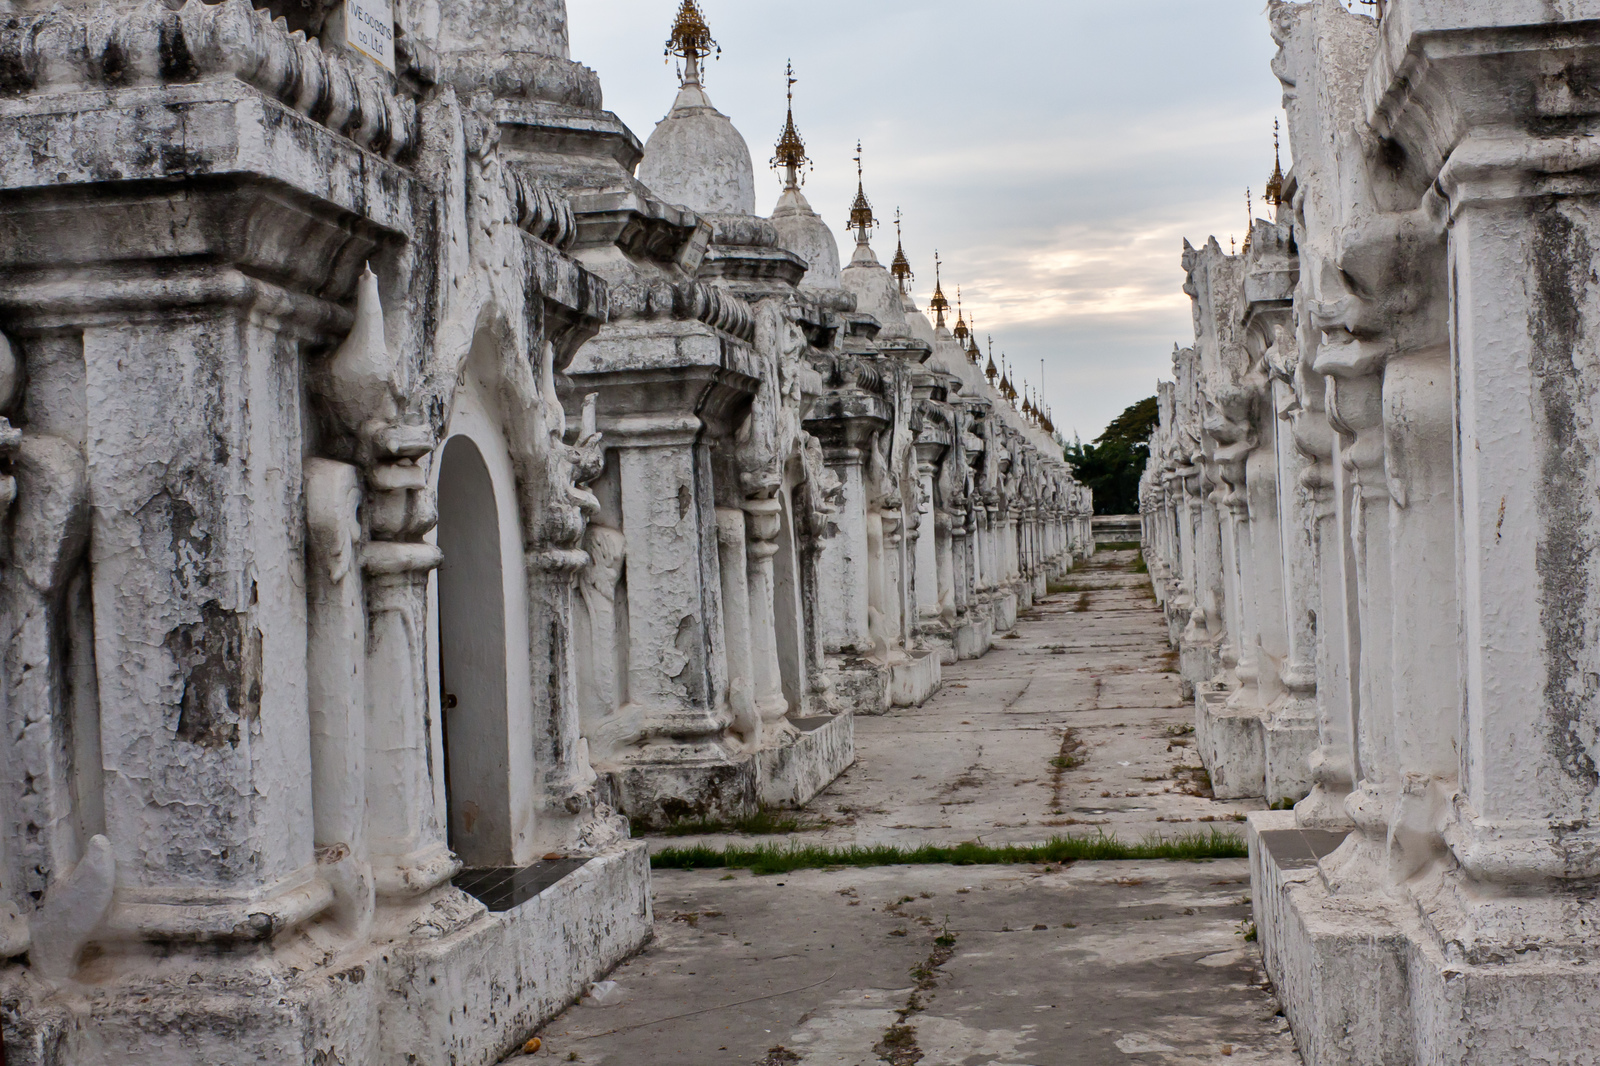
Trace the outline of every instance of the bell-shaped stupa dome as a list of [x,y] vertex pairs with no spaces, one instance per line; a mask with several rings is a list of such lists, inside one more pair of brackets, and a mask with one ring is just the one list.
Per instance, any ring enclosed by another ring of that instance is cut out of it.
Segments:
[[701,85],[701,62],[717,47],[694,0],[684,0],[666,50],[684,60],[683,84],[669,114],[660,122],[648,140],[637,174],[638,179],[664,200],[702,215],[755,215],[754,169],[748,145],[727,117],[715,109]]
[[858,311],[875,317],[882,327],[882,337],[907,336],[903,294],[899,285],[878,259],[870,244],[870,233],[878,224],[870,202],[865,193],[859,143],[856,160],[858,167],[858,192],[852,206],[848,228],[855,233],[857,245],[851,261],[841,272],[842,287],[856,297]]
[[778,233],[780,246],[806,260],[809,267],[802,286],[820,289],[838,289],[840,285],[840,256],[838,246],[830,227],[813,209],[800,190],[803,170],[810,162],[802,139],[794,123],[793,108],[793,87],[795,80],[792,65],[788,68],[789,102],[788,115],[770,166],[786,171],[785,188],[770,219]]

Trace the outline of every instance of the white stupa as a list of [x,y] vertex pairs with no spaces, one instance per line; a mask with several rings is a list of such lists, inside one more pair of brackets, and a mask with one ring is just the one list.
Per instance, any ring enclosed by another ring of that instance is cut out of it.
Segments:
[[714,108],[701,83],[701,62],[717,47],[694,0],[683,0],[668,48],[685,59],[680,91],[668,115],[660,122],[648,140],[637,173],[638,179],[664,200],[705,216],[734,215],[749,217],[755,214],[755,184],[753,164],[747,143],[728,117]]

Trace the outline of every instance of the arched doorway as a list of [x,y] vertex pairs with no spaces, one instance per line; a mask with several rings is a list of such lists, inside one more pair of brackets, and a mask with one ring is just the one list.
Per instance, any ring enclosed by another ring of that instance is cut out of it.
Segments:
[[438,622],[441,704],[449,844],[468,868],[501,867],[512,865],[510,814],[505,610],[499,518],[491,475],[477,446],[465,436],[454,436],[444,447],[438,481],[438,543],[444,558],[438,572]]

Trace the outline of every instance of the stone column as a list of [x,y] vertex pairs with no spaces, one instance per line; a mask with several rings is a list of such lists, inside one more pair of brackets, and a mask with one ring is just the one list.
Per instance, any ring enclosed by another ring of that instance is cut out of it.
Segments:
[[746,499],[744,506],[747,523],[748,578],[751,622],[751,655],[755,708],[768,729],[779,726],[791,710],[784,695],[776,627],[774,559],[780,549],[779,538],[782,524],[781,505],[775,498]]
[[[1318,322],[1329,339],[1318,351],[1316,369],[1343,376],[1335,390],[1339,417],[1357,431],[1351,457],[1358,467],[1360,519],[1355,532],[1361,551],[1363,661],[1359,733],[1364,778],[1348,805],[1358,824],[1388,854],[1389,875],[1402,881],[1439,854],[1438,811],[1456,780],[1454,722],[1457,703],[1455,564],[1441,558],[1436,546],[1452,534],[1455,508],[1452,431],[1453,409],[1442,232],[1431,198],[1413,213],[1380,211],[1388,192],[1372,187],[1362,144],[1349,135],[1339,143],[1347,216],[1338,236],[1340,275],[1349,293],[1327,305]],[[1358,374],[1358,404],[1344,404],[1342,392]]]
[[[1200,615],[1202,639],[1215,644],[1211,653],[1217,658],[1212,667],[1223,667],[1221,642],[1225,637],[1228,620],[1225,615],[1227,601],[1223,564],[1224,545],[1223,538],[1224,521],[1216,503],[1214,491],[1209,491],[1210,474],[1203,465],[1197,464],[1190,504],[1195,515],[1196,537],[1198,544],[1196,575],[1196,610]],[[1225,667],[1231,669],[1232,663],[1228,662]]]
[[935,491],[937,448],[918,444],[918,494],[920,517],[915,553],[917,612],[922,619],[940,618],[948,584],[946,580],[941,580],[941,557],[948,534],[948,521],[942,534],[938,526],[944,516],[936,510]]
[[[1320,738],[1317,679],[1319,600],[1314,500],[1305,479],[1313,464],[1297,446],[1290,422],[1298,403],[1291,385],[1280,378],[1274,381],[1271,416],[1277,420],[1275,439],[1281,568],[1277,619],[1282,628],[1284,646],[1277,679],[1282,695],[1268,723],[1268,800],[1302,799],[1314,785],[1312,758]],[[1288,333],[1281,333],[1277,344],[1289,346]]]
[[150,277],[138,307],[126,302],[140,283],[119,282],[115,292],[78,291],[71,302],[80,309],[115,296],[83,331],[89,494],[94,503],[92,546],[96,661],[118,665],[99,674],[106,830],[117,861],[117,903],[107,926],[117,934],[165,940],[262,940],[320,913],[332,897],[315,864],[306,660],[306,609],[301,556],[301,398],[298,375],[280,369],[299,365],[296,312],[328,313],[237,273],[207,268],[202,275]]
[[1252,663],[1243,641],[1245,632],[1243,595],[1240,574],[1241,560],[1247,551],[1239,542],[1248,535],[1248,517],[1244,489],[1243,462],[1220,448],[1214,463],[1216,483],[1207,498],[1208,512],[1217,524],[1219,555],[1219,582],[1223,602],[1220,659],[1224,675],[1221,681],[1231,688],[1244,686],[1253,681]]
[[436,781],[432,771],[440,757],[439,737],[428,694],[425,648],[428,576],[441,559],[437,549],[427,545],[398,542],[369,542],[364,553],[369,631],[365,670],[368,725],[367,795],[370,845],[375,883],[379,897],[400,900],[419,896],[449,879],[461,866],[449,851],[443,819],[442,776]]
[[820,439],[827,464],[842,485],[842,499],[834,521],[838,532],[820,544],[817,573],[821,583],[819,608],[825,649],[830,654],[845,652],[867,653],[872,645],[868,625],[871,579],[868,519],[869,509],[864,480],[864,464],[873,436],[889,424],[888,410],[880,398],[862,391],[852,390],[819,400],[805,428]]
[[1280,384],[1279,389],[1292,394],[1284,402],[1293,454],[1285,454],[1284,472],[1293,495],[1286,497],[1292,518],[1286,520],[1286,580],[1289,591],[1291,652],[1283,680],[1294,700],[1314,697],[1318,744],[1308,763],[1312,787],[1309,795],[1296,806],[1298,823],[1314,829],[1349,825],[1343,802],[1354,784],[1350,726],[1351,697],[1349,657],[1344,626],[1345,570],[1339,528],[1334,435],[1323,408],[1325,388],[1321,378],[1302,362],[1293,387]]
[[958,523],[951,513],[941,510],[935,514],[937,557],[937,581],[939,608],[942,616],[948,620],[955,616],[959,604],[963,602],[958,579],[959,569],[957,561],[960,554],[956,549],[956,541],[965,537],[965,524]]
[[700,439],[699,419],[692,417],[681,423],[668,419],[644,432],[623,436],[622,427],[606,429],[606,442],[616,448],[626,545],[630,641],[628,667],[630,704],[642,714],[642,735],[693,744],[715,743],[729,723],[725,711],[715,705],[720,685],[710,655],[722,642],[717,522],[711,499],[709,448]]
[[[1600,329],[1593,305],[1593,265],[1600,256],[1600,190],[1592,177],[1593,141],[1536,137],[1495,127],[1473,133],[1452,155],[1439,179],[1449,198],[1459,430],[1462,693],[1461,785],[1446,819],[1449,847],[1469,878],[1488,884],[1460,905],[1483,912],[1468,923],[1471,947],[1519,953],[1542,935],[1594,942],[1593,924],[1575,914],[1559,886],[1600,876],[1594,813],[1600,785],[1594,739],[1600,714],[1600,636],[1595,627],[1600,575],[1591,561],[1600,537],[1600,438],[1592,418],[1594,353]],[[1529,900],[1526,915],[1493,896],[1530,893],[1538,885],[1540,903]]]
[[590,524],[585,532],[584,542],[589,560],[579,574],[577,585],[584,609],[583,618],[586,628],[577,642],[583,649],[577,664],[578,693],[585,730],[592,731],[622,708],[626,666],[621,657],[625,650],[618,647],[619,620],[617,603],[625,561],[625,539],[619,530],[601,524]]
[[904,598],[902,592],[902,577],[904,567],[902,517],[898,510],[885,509],[881,514],[882,556],[883,560],[883,599],[885,615],[885,635],[892,652],[897,649],[903,650],[908,630],[904,623]]
[[1359,366],[1329,358],[1327,345],[1318,354],[1316,370],[1328,375],[1327,407],[1329,419],[1342,436],[1340,456],[1349,483],[1348,535],[1355,580],[1354,628],[1360,658],[1353,727],[1359,786],[1346,804],[1354,820],[1374,839],[1383,840],[1388,818],[1380,792],[1380,779],[1393,773],[1393,733],[1389,699],[1392,689],[1392,613],[1389,578],[1388,489],[1383,470],[1382,381],[1377,375],[1359,372]]
[[[754,692],[755,687],[752,642],[752,599],[748,582],[749,563],[745,545],[746,516],[743,510],[718,507],[716,518],[728,677],[727,700],[732,719],[732,728],[749,749],[760,748],[762,741],[762,717],[757,713]],[[770,617],[770,597],[767,612]]]
[[306,461],[304,474],[307,512],[308,700],[311,735],[311,781],[316,845],[325,875],[335,890],[337,915],[349,933],[360,935],[371,919],[374,892],[367,835],[366,765],[368,748],[365,679],[368,630],[361,558],[362,530],[359,514],[362,492],[360,469],[350,464],[315,458]]
[[[103,783],[91,587],[85,562],[89,547],[90,507],[83,443],[88,428],[77,405],[60,403],[53,394],[82,385],[82,345],[75,331],[54,331],[20,338],[18,350],[0,336],[0,403],[27,431],[0,417],[0,458],[7,464],[0,476],[0,518],[7,533],[0,556],[0,647],[5,665],[0,717],[7,743],[0,747],[0,776],[6,820],[0,831],[7,862],[0,866],[0,939],[5,940],[5,959],[28,950],[28,918],[85,856],[94,835],[104,832]],[[68,947],[64,967],[76,962],[77,947]],[[87,934],[100,917],[90,913]],[[42,943],[43,955],[57,953]]]

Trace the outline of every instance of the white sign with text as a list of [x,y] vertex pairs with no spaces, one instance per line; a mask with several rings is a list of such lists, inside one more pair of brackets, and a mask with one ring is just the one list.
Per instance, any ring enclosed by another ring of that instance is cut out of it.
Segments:
[[346,39],[348,44],[393,72],[395,68],[394,19],[392,3],[388,0],[345,0]]

